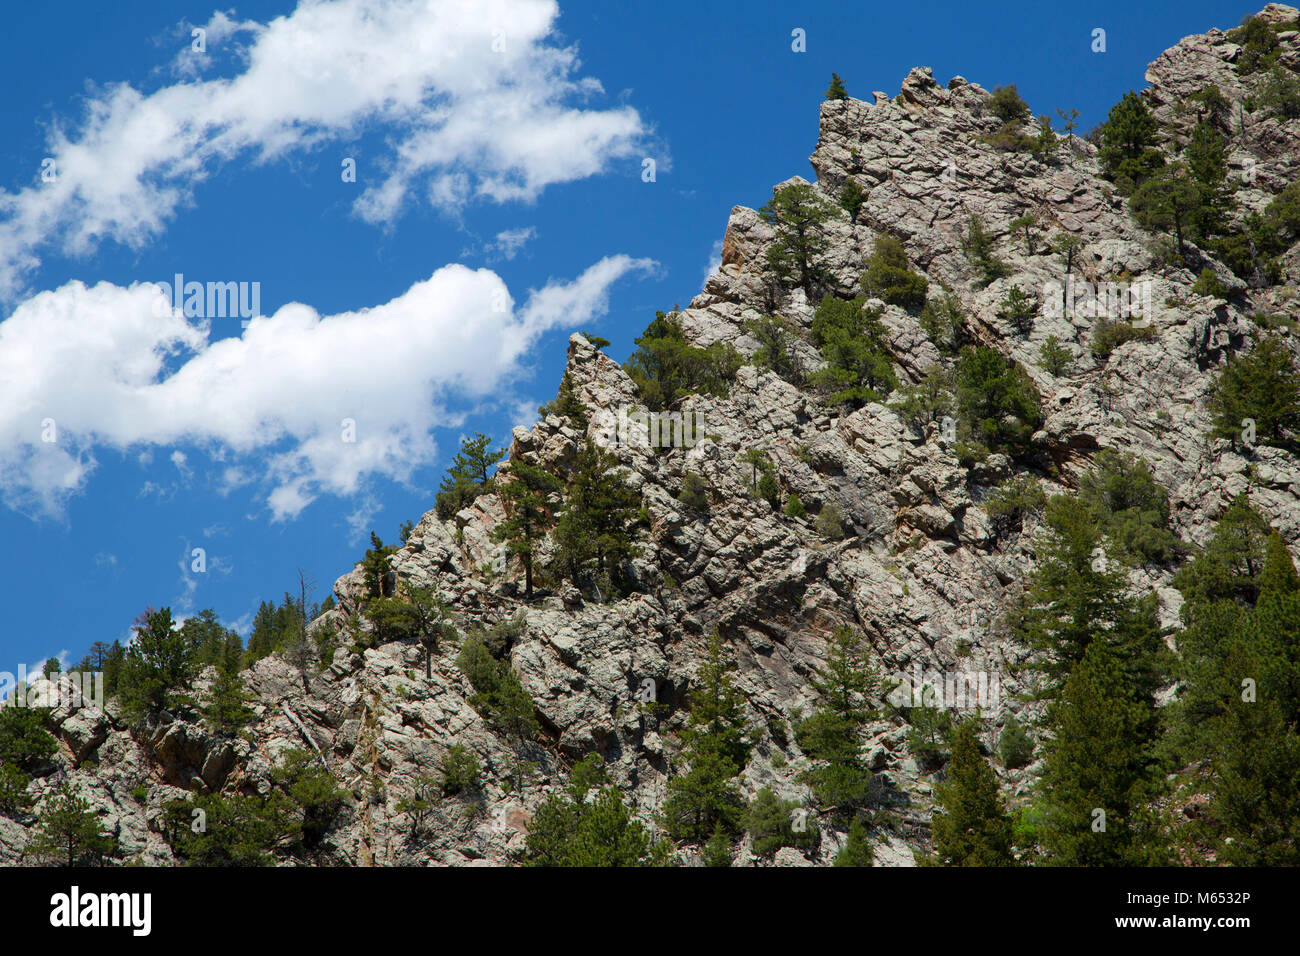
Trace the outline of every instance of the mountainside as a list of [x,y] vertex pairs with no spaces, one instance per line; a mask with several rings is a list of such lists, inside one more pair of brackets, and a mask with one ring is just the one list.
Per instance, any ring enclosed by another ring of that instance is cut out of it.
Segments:
[[[1217,224],[1177,240],[1178,201],[1114,173],[1100,143],[1006,119],[995,94],[959,76],[940,86],[927,67],[911,70],[897,95],[823,101],[812,183],[795,176],[773,192],[834,213],[816,225],[810,261],[793,265],[779,210],[732,209],[719,268],[686,308],[656,320],[723,369],[726,386],[666,395],[665,409],[696,427],[658,444],[639,438],[637,411],[648,404],[642,366],[621,366],[581,334],[571,336],[562,394],[531,430],[518,427],[496,479],[451,515],[424,514],[377,578],[365,562],[334,583],[335,605],[310,624],[311,660],[291,648],[263,657],[241,674],[252,717],[238,733],[218,733],[197,706],[173,705],[140,721],[67,699],[45,719],[60,748],[27,787],[31,809],[0,817],[0,862],[19,862],[57,788],[71,782],[117,841],[116,862],[180,864],[172,803],[198,794],[269,795],[287,751],[306,751],[345,792],[304,849],[276,844],[278,861],[338,865],[519,863],[541,805],[568,786],[574,766],[593,753],[637,820],[658,830],[672,777],[682,775],[712,636],[720,637],[750,733],[737,789],[747,802],[768,787],[780,801],[775,816],[806,806],[816,824],[772,851],[738,828],[732,846],[737,864],[830,865],[847,842],[851,820],[816,801],[802,721],[825,705],[837,629],[850,625],[879,674],[902,686],[871,691],[875,711],[858,732],[869,781],[867,831],[876,865],[910,865],[934,849],[932,823],[950,740],[921,724],[907,692],[918,675],[981,679],[979,741],[995,755],[1010,717],[1042,739],[1041,672],[1015,625],[1027,584],[1043,558],[1044,498],[1073,493],[1106,450],[1138,456],[1167,493],[1169,529],[1178,540],[1165,560],[1122,561],[1108,545],[1093,569],[1120,569],[1134,594],[1153,594],[1165,644],[1177,649],[1185,594],[1174,578],[1242,493],[1293,554],[1300,554],[1300,462],[1293,442],[1237,437],[1216,437],[1215,385],[1224,368],[1268,339],[1295,357],[1300,244],[1275,202],[1300,173],[1300,106],[1276,105],[1275,86],[1300,69],[1300,33],[1274,29],[1265,67],[1243,70],[1255,48],[1218,30],[1184,39],[1150,65],[1142,97],[1167,166],[1198,140],[1198,121],[1218,128],[1230,197]],[[632,551],[566,577],[556,535],[507,553],[500,529],[526,505],[502,491],[531,465],[554,477],[556,487],[538,492],[539,513],[562,513],[592,445],[614,456],[633,495]],[[846,345],[878,340],[889,366],[836,397],[828,296],[869,317]],[[967,413],[994,389],[970,370],[982,346],[1013,362],[1009,390],[1037,394],[1037,409]],[[1042,748],[1021,767],[994,761],[999,790],[1013,812],[1030,804],[1043,767]],[[508,697],[492,662],[507,662],[532,705],[512,724],[485,681]],[[480,768],[474,783],[443,785],[451,747]],[[1096,288],[1138,308],[1130,315],[1098,316]],[[1171,791],[1176,822],[1197,814],[1195,787]],[[1271,3],[1259,21],[1290,27],[1300,12]],[[703,839],[673,841],[681,862],[700,863]],[[415,594],[438,598],[423,617],[395,607]],[[200,702],[220,678],[208,667],[191,688]],[[898,239],[906,261],[881,258],[882,236]],[[531,558],[538,580],[529,598],[521,557]],[[1204,847],[1182,851],[1188,863],[1215,859]],[[1177,697],[1175,679],[1164,677],[1156,699]],[[1278,221],[1267,257],[1258,229]],[[1024,491],[1030,504],[1008,506],[1008,488]],[[468,634],[488,655],[474,664]]]

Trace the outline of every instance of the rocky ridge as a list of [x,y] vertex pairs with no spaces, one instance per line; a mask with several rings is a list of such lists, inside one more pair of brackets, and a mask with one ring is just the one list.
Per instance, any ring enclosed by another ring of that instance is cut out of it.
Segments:
[[[783,798],[807,797],[797,775],[809,765],[788,732],[792,716],[818,703],[808,679],[825,660],[827,637],[839,623],[860,627],[885,673],[980,671],[1000,677],[1000,704],[985,715],[989,740],[1022,704],[1013,665],[1025,654],[996,624],[1034,559],[1034,525],[997,535],[983,503],[1014,466],[999,454],[967,469],[934,429],[920,435],[883,403],[841,415],[774,374],[747,364],[726,397],[692,396],[679,404],[705,424],[695,447],[667,449],[608,443],[644,501],[648,524],[631,570],[639,591],[614,603],[597,603],[565,588],[522,602],[489,535],[505,511],[491,493],[447,521],[426,513],[391,563],[397,585],[431,585],[450,602],[460,629],[519,618],[524,625],[508,656],[536,707],[544,738],[527,753],[537,772],[522,788],[507,780],[519,756],[467,702],[472,691],[450,653],[435,654],[427,680],[420,646],[397,641],[357,653],[346,648],[307,682],[280,656],[264,658],[243,675],[256,717],[244,736],[225,740],[179,717],[136,731],[74,696],[50,715],[61,749],[57,771],[31,783],[38,801],[68,777],[95,807],[127,857],[158,866],[176,862],[162,831],[163,804],[193,791],[267,792],[278,756],[290,748],[312,748],[352,797],[326,841],[321,861],[344,865],[483,865],[517,860],[532,812],[586,753],[602,753],[612,779],[641,818],[651,821],[676,763],[694,675],[709,635],[718,630],[733,656],[758,743],[742,778],[747,798],[766,785]],[[850,178],[867,193],[861,208],[828,223],[827,283],[838,295],[856,295],[863,261],[882,232],[901,238],[912,266],[958,295],[979,340],[1020,362],[1042,394],[1045,420],[1034,440],[1044,466],[1035,473],[1049,493],[1069,488],[1098,448],[1143,455],[1170,494],[1175,530],[1188,541],[1204,542],[1215,520],[1242,490],[1296,551],[1300,541],[1300,465],[1285,452],[1206,440],[1206,396],[1215,371],[1254,328],[1253,309],[1295,313],[1300,246],[1286,253],[1284,282],[1254,290],[1207,254],[1203,261],[1235,295],[1226,300],[1192,293],[1196,272],[1167,262],[1099,173],[1095,146],[1074,136],[1053,163],[983,144],[1000,122],[986,111],[989,92],[959,76],[941,86],[926,67],[907,75],[897,96],[823,102],[812,187],[833,204]],[[1242,207],[1257,208],[1295,178],[1300,164],[1300,121],[1255,118],[1243,107],[1261,79],[1232,69],[1241,50],[1218,30],[1184,39],[1150,65],[1144,98],[1161,122],[1180,129],[1189,95],[1213,82],[1245,120],[1228,156],[1235,170],[1254,169],[1254,182],[1237,193]],[[1078,266],[1089,281],[1150,281],[1155,337],[1122,344],[1103,362],[1088,349],[1094,318],[1040,313],[1026,336],[997,315],[1010,285],[1034,291],[1062,278],[1057,256],[1029,254],[1009,223],[1033,211],[1047,232],[1065,231],[1083,240]],[[757,349],[745,323],[775,312],[807,331],[814,311],[801,290],[776,291],[764,255],[775,234],[754,209],[736,206],[727,222],[721,265],[678,318],[694,345],[729,342],[747,357]],[[514,431],[509,455],[562,470],[637,395],[624,369],[579,334],[569,342],[568,373],[592,420],[586,436],[555,415]],[[908,752],[905,722],[884,716],[868,729],[868,751],[894,822],[873,832],[878,865],[910,865],[927,843],[934,777]],[[446,800],[427,839],[414,840],[398,804],[454,743],[469,747],[484,768],[480,813]],[[765,448],[785,494],[797,494],[810,513],[834,502],[853,532],[835,543],[749,494],[743,450]],[[912,313],[880,303],[901,381],[913,382],[943,358]],[[1009,274],[977,289],[960,238],[972,212],[990,227]],[[334,584],[338,606],[311,625],[317,629],[359,622],[364,584],[357,568]],[[779,850],[777,865],[826,865],[846,838],[827,828],[815,851]],[[1167,571],[1133,573],[1161,596],[1162,622],[1176,625],[1179,599]],[[676,499],[686,473],[701,474],[714,488],[707,517]],[[0,816],[0,862],[17,861],[30,833],[22,824]],[[1053,335],[1075,356],[1071,374],[1053,376],[1038,352]],[[649,678],[659,694],[653,713],[637,706],[636,691]],[[1003,774],[1011,794],[1024,793],[1035,768]],[[1300,37],[1282,33],[1283,58],[1300,65]],[[1261,15],[1294,20],[1297,11],[1270,4]],[[810,370],[822,361],[810,346],[800,355]]]

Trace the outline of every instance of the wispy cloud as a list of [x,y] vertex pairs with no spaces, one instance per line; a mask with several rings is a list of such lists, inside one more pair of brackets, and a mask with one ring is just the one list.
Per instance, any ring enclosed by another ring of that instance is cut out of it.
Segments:
[[354,206],[357,215],[377,224],[396,221],[415,200],[454,210],[476,199],[500,202],[535,199],[547,186],[592,176],[636,152],[647,130],[637,111],[626,104],[604,109],[588,105],[602,90],[598,79],[580,76],[577,52],[554,37],[559,8],[553,0],[303,0],[291,14],[261,24],[218,13],[205,25],[209,53],[228,44],[243,68],[229,76],[193,79],[211,64],[186,48],[172,65],[183,81],[145,92],[125,83],[106,85],[90,96],[80,122],[54,121],[43,156],[32,156],[32,177],[50,160],[48,179],[0,196],[0,300],[14,301],[50,249],[74,256],[89,255],[106,237],[137,249],[161,234],[199,182],[237,158],[263,163],[355,137],[364,127],[391,130],[392,154],[382,157]]

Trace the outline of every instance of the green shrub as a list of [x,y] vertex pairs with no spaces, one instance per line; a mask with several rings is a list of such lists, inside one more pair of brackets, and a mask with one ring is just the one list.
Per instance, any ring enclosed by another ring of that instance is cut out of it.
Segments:
[[[809,849],[815,845],[818,832],[816,824],[813,820],[798,813],[804,808],[800,802],[780,800],[770,788],[764,787],[756,794],[747,811],[747,830],[750,834],[753,853],[764,858],[770,858],[782,847]],[[796,830],[796,820],[801,820],[800,829]]]
[[1040,359],[1044,369],[1054,376],[1059,376],[1069,371],[1073,363],[1073,353],[1061,344],[1059,338],[1055,335],[1050,335],[1040,347]]
[[1000,303],[999,315],[1010,324],[1013,329],[1022,336],[1027,335],[1032,331],[1035,306],[1032,300],[1018,285],[1012,284]]
[[842,513],[834,503],[827,502],[821,509],[815,522],[814,529],[819,535],[831,540],[841,540],[845,535]]
[[1191,291],[1199,295],[1222,299],[1226,299],[1228,295],[1228,290],[1219,280],[1213,269],[1206,267],[1201,272]]
[[805,509],[797,494],[791,494],[787,500],[785,508],[785,514],[790,517],[795,518],[804,518],[806,514]]
[[730,344],[718,342],[704,348],[692,346],[687,340],[676,315],[658,312],[655,319],[635,342],[637,347],[623,367],[635,385],[640,399],[652,410],[662,410],[686,395],[695,394],[726,395],[737,370],[745,363]]
[[681,489],[678,495],[678,500],[693,510],[706,513],[709,509],[709,493],[713,490],[708,481],[700,475],[693,473],[687,473],[683,478]]
[[847,178],[842,189],[839,198],[840,205],[847,211],[851,220],[856,220],[858,211],[868,198],[867,192],[853,178]]
[[480,766],[476,757],[465,745],[453,744],[444,753],[441,763],[441,772],[440,787],[445,796],[457,795],[476,786],[480,771]]
[[1091,350],[1097,361],[1106,362],[1115,349],[1128,342],[1136,340],[1149,340],[1157,337],[1154,328],[1148,326],[1140,328],[1122,320],[1110,320],[1102,319],[1096,324]]
[[868,296],[880,298],[887,303],[911,310],[920,309],[925,303],[928,283],[925,277],[908,269],[906,253],[901,242],[896,238],[887,234],[877,236],[873,251],[866,261],[866,269],[862,278],[862,286]]
[[1010,84],[1006,86],[996,86],[992,94],[985,104],[985,109],[1004,122],[1018,122],[1026,120],[1030,117],[1031,111],[1028,105],[1019,95],[1015,84]]
[[1027,765],[1032,761],[1035,742],[1013,714],[1008,716],[999,739],[999,750],[1001,761],[1006,769],[1016,769]]

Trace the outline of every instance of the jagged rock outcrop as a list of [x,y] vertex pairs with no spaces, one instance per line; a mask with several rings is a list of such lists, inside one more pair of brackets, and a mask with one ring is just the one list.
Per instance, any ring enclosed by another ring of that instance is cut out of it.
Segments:
[[[509,862],[522,846],[530,814],[582,755],[599,752],[637,815],[651,821],[676,763],[693,679],[708,637],[716,629],[728,643],[758,742],[742,781],[747,797],[766,785],[785,799],[807,795],[798,778],[809,763],[791,738],[790,721],[818,704],[808,678],[824,662],[827,637],[839,623],[859,627],[886,674],[982,672],[1000,681],[998,700],[984,711],[993,732],[1024,705],[1015,665],[1025,654],[995,624],[1034,561],[1034,527],[997,535],[983,504],[1013,466],[999,454],[969,469],[934,429],[920,435],[885,403],[841,414],[777,375],[746,365],[725,397],[691,396],[677,409],[703,422],[694,447],[658,448],[606,441],[644,502],[645,522],[631,570],[637,593],[605,604],[561,588],[526,602],[491,533],[506,514],[498,497],[488,493],[446,522],[428,512],[391,561],[395,587],[430,586],[448,601],[460,629],[517,620],[521,629],[506,654],[535,706],[544,739],[520,749],[501,737],[468,702],[472,692],[452,653],[435,654],[426,680],[421,648],[402,641],[354,652],[345,640],[328,668],[305,678],[279,657],[265,658],[243,675],[257,717],[241,739],[219,740],[200,724],[176,720],[134,733],[115,717],[77,704],[51,717],[62,748],[59,771],[31,785],[38,800],[68,776],[87,794],[128,853],[147,863],[172,862],[160,829],[162,803],[189,790],[266,791],[277,756],[294,747],[316,751],[353,798],[325,842],[322,861],[343,864],[465,864]],[[985,89],[959,76],[941,86],[926,67],[907,75],[897,96],[823,102],[813,188],[832,204],[850,179],[866,193],[854,218],[844,212],[827,225],[826,291],[857,295],[863,261],[882,232],[900,237],[913,266],[957,295],[980,341],[1019,361],[1042,394],[1045,420],[1034,441],[1045,466],[1036,473],[1049,493],[1070,487],[1098,448],[1140,453],[1170,493],[1175,529],[1201,543],[1233,497],[1244,490],[1295,551],[1300,539],[1300,463],[1290,454],[1261,446],[1246,453],[1207,438],[1207,394],[1216,370],[1252,330],[1252,308],[1296,310],[1294,287],[1249,288],[1206,253],[1203,260],[1236,295],[1231,301],[1193,294],[1194,271],[1167,263],[1099,172],[1095,147],[1079,137],[1065,141],[1055,162],[997,149],[981,140],[998,130]],[[1237,194],[1244,207],[1257,209],[1295,177],[1300,160],[1300,121],[1257,117],[1246,107],[1262,79],[1233,69],[1239,50],[1222,31],[1184,39],[1150,65],[1144,99],[1169,129],[1190,130],[1187,99],[1212,82],[1246,122],[1231,147],[1234,169],[1253,165],[1256,179]],[[744,324],[774,312],[807,330],[814,313],[802,290],[780,290],[765,260],[775,232],[753,209],[737,206],[727,222],[720,267],[678,318],[694,345],[728,342],[747,358],[757,347]],[[1059,258],[1010,231],[1010,223],[1030,211],[1044,230],[1079,237],[1078,272],[1089,281],[1149,282],[1153,337],[1126,343],[1101,360],[1089,348],[1096,318],[1040,311],[1026,335],[1001,318],[998,304],[1012,285],[1035,291],[1063,278]],[[569,344],[567,373],[592,422],[584,435],[558,415],[514,431],[510,454],[565,472],[585,439],[596,441],[638,393],[624,370],[579,334]],[[867,749],[898,825],[873,836],[881,864],[911,865],[911,850],[927,847],[933,778],[908,750],[904,724],[884,716],[869,727]],[[398,805],[455,743],[469,748],[484,769],[479,810],[446,799],[418,839]],[[832,541],[752,495],[742,451],[764,448],[784,494],[797,494],[810,516],[833,503],[844,517],[847,537]],[[888,305],[882,315],[901,380],[913,383],[943,358],[912,313]],[[989,228],[1008,273],[979,289],[961,235],[973,214]],[[366,587],[358,568],[336,581],[337,606],[312,629],[360,627]],[[815,851],[780,850],[776,865],[828,863],[846,835],[827,827]],[[1160,593],[1164,623],[1176,624],[1178,599],[1166,572],[1143,571],[1134,580]],[[707,515],[677,500],[685,475],[701,475],[712,488]],[[1070,374],[1052,375],[1039,349],[1053,335],[1074,357]],[[0,818],[0,859],[15,859],[25,839],[21,824]],[[1284,62],[1300,64],[1300,38],[1283,33]],[[636,691],[652,680],[658,707],[640,708]],[[1024,792],[1031,768],[1006,775],[1012,793]],[[805,342],[796,353],[809,372],[822,360]],[[1295,9],[1269,5],[1264,16],[1294,20]],[[529,780],[511,782],[521,760],[534,764]]]

